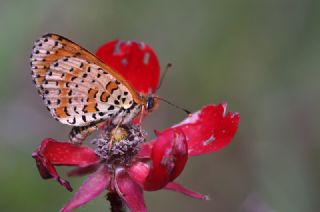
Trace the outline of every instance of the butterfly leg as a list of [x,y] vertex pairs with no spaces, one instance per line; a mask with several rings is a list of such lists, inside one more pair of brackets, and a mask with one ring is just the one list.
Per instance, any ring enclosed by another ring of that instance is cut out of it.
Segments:
[[142,122],[145,115],[145,106],[142,106],[142,108],[139,117],[140,115],[138,125],[140,126]]
[[77,144],[81,144],[91,133],[100,128],[104,126],[105,124],[105,122],[101,122],[97,123],[94,123],[87,126],[75,127],[74,126],[69,134],[69,141],[72,143]]

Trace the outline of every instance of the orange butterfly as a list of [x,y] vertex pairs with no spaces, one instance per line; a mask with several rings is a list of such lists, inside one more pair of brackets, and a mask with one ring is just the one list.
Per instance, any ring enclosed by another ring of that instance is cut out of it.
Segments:
[[70,135],[70,140],[74,142],[82,141],[90,132],[94,130],[105,121],[109,121],[116,125],[129,123],[143,110],[151,111],[156,107],[158,100],[156,96],[152,95],[145,96],[137,92],[126,79],[91,53],[77,44],[62,36],[55,34],[48,34],[43,36],[38,40],[34,44],[30,60],[31,61],[32,77],[41,97],[53,117],[63,124],[74,126]]

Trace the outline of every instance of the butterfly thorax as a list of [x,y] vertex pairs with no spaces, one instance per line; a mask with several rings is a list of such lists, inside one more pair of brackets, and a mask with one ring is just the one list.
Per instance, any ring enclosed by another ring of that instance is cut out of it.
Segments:
[[158,106],[158,99],[155,95],[151,94],[150,94],[146,96],[142,95],[139,95],[139,102],[137,102],[133,101],[133,104],[126,105],[122,108],[125,108],[117,114],[116,115],[113,119],[112,123],[115,124],[121,123],[123,124],[127,124],[137,116],[144,110],[148,112],[151,112],[155,110]]

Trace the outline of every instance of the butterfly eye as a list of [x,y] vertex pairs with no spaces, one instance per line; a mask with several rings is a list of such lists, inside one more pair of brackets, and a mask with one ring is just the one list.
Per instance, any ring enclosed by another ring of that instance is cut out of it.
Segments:
[[157,109],[159,105],[159,97],[155,96],[149,96],[148,98],[147,96],[146,104],[145,106],[147,111],[150,112],[151,112]]
[[154,108],[155,104],[154,97],[148,97],[147,99],[146,108],[149,112],[150,111]]
[[152,97],[148,97],[146,105],[146,108],[147,110],[151,110],[154,106],[154,98]]

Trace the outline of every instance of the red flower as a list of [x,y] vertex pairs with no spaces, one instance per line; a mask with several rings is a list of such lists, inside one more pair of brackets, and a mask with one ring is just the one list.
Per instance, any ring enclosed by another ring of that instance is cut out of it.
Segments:
[[110,163],[106,163],[104,158],[95,151],[87,146],[71,144],[66,142],[59,142],[52,139],[45,139],[40,146],[32,155],[36,160],[41,176],[46,179],[50,178],[54,178],[61,184],[71,191],[71,187],[69,183],[58,175],[54,167],[59,165],[76,166],[77,168],[71,171],[68,175],[81,175],[91,173],[91,175],[75,195],[64,207],[61,211],[70,211],[94,199],[106,189],[112,192],[117,192],[131,210],[132,211],[146,211],[143,195],[143,190],[153,191],[158,190],[163,188],[179,192],[198,199],[207,199],[207,196],[192,191],[172,181],[179,176],[183,170],[189,156],[198,155],[213,152],[227,145],[231,140],[235,134],[239,123],[239,115],[236,113],[226,113],[226,104],[210,105],[203,108],[179,124],[157,133],[157,138],[149,142],[143,143],[139,152],[133,158],[131,163],[127,165],[117,165]]
[[[70,201],[65,205],[61,211],[70,211],[92,200],[106,190],[110,191],[108,198],[113,205],[113,193],[120,197],[132,211],[146,211],[143,195],[143,190],[153,191],[161,189],[166,189],[179,192],[197,199],[207,199],[207,196],[192,191],[173,181],[180,175],[184,168],[189,156],[211,153],[222,148],[228,144],[236,133],[240,117],[237,113],[226,113],[226,104],[206,106],[180,123],[160,132],[156,132],[156,139],[145,143],[144,132],[134,125],[129,125],[120,127],[108,126],[101,130],[102,134],[94,140],[95,149],[82,145],[78,145],[67,142],[60,142],[49,138],[43,140],[40,146],[32,155],[35,160],[41,176],[45,179],[53,178],[70,191],[72,191],[69,182],[60,177],[54,167],[63,165],[76,167],[67,174],[71,176],[91,174]],[[97,52],[97,56],[99,57],[116,70],[123,74],[130,83],[142,94],[154,93],[157,89],[159,77],[159,65],[156,55],[150,47],[143,43],[123,41],[113,41],[101,47]]]
[[98,57],[107,64],[123,75],[137,91],[144,94],[153,93],[157,90],[160,73],[160,68],[158,60],[152,48],[148,45],[142,42],[114,40],[101,46],[96,52],[97,57]]

